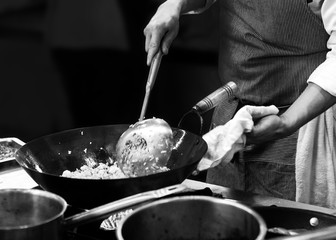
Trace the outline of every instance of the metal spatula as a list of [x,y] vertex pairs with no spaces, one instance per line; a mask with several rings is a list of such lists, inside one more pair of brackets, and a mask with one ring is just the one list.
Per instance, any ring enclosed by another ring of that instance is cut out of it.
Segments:
[[151,91],[155,83],[156,78],[160,65],[163,54],[161,50],[159,50],[152,60],[149,72],[149,75],[147,80],[146,87],[145,95],[144,99],[140,116],[139,121],[140,121],[144,120]]
[[117,159],[118,165],[127,176],[132,177],[143,176],[162,171],[165,171],[167,162],[170,157],[172,149],[173,135],[172,129],[165,120],[156,118],[144,119],[151,91],[154,85],[162,57],[163,53],[160,49],[152,60],[146,85],[146,91],[139,120],[139,121],[129,127],[121,136],[118,141],[116,149],[117,153]]

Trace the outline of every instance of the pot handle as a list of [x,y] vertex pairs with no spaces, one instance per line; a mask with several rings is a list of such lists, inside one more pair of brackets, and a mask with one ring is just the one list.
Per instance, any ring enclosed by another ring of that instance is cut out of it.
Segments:
[[327,226],[329,227],[324,227],[316,230],[308,231],[304,233],[301,233],[297,235],[291,236],[286,236],[274,238],[271,239],[276,240],[308,240],[306,239],[313,240],[331,240],[336,238],[336,226]]
[[119,211],[137,204],[156,199],[161,198],[173,194],[181,192],[187,189],[183,184],[177,184],[159,189],[145,192],[130,196],[101,206],[97,207],[85,212],[77,214],[73,216],[69,217],[64,220],[64,224],[68,227],[75,227],[79,225],[83,224],[108,217],[112,212]]

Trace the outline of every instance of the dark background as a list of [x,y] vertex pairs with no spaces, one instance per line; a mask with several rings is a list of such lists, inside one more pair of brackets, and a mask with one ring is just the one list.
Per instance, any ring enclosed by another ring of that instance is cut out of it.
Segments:
[[[149,69],[146,65],[143,30],[161,2],[156,0],[139,1],[95,0],[1,0],[0,7],[0,68],[1,94],[0,137],[17,137],[24,141],[29,141],[37,137],[71,128],[120,123],[133,123],[138,120],[145,91],[145,86]],[[163,57],[155,85],[149,103],[146,117],[159,117],[165,119],[171,126],[176,127],[181,117],[197,102],[220,86],[217,74],[217,12],[218,8],[214,6],[206,12],[199,15],[182,16],[179,36],[173,44],[168,55]],[[205,116],[206,121],[211,117]]]

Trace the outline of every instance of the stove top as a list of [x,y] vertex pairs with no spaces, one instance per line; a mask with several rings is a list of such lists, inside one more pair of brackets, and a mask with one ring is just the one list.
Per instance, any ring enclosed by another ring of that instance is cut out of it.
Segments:
[[[320,229],[327,227],[334,226],[336,223],[336,216],[319,212],[295,208],[282,207],[274,205],[270,206],[250,205],[250,207],[260,214],[265,221],[269,230],[266,235],[265,240],[268,240],[284,236],[284,234],[303,233],[308,233],[309,230]],[[101,228],[102,220],[78,226],[77,227],[68,231],[67,232],[65,240],[103,240],[107,239],[112,240],[117,240],[115,230],[105,230]],[[208,187],[198,190],[192,190],[172,195],[166,197],[189,195],[196,195],[211,196],[219,198],[226,198],[221,194],[215,193],[209,188]],[[65,214],[66,217],[85,211],[72,206],[69,206]],[[315,226],[311,225],[311,220],[315,218],[319,221],[319,226]]]
[[112,240],[117,240],[116,235],[114,230],[107,231],[103,230],[100,229],[100,222],[96,222],[94,223],[86,224],[82,226],[76,228],[72,230],[67,231],[66,236],[66,240],[103,240],[107,239]]
[[[313,217],[318,217],[320,224],[319,228],[326,227],[333,225],[336,226],[336,211],[333,209],[328,209],[287,200],[247,193],[215,185],[204,183],[200,181],[191,181],[187,179],[184,184],[191,190],[188,192],[175,195],[191,194],[211,196],[221,198],[233,199],[246,205],[257,211],[264,219],[268,228],[278,227],[290,229],[303,228],[310,230],[309,220]],[[0,189],[5,188],[38,188],[36,183],[20,168],[12,156],[8,156],[11,152],[5,148],[5,158],[2,158],[0,153]],[[116,234],[114,230],[103,230],[101,227],[102,220],[86,224],[67,231],[65,240],[101,240],[108,239],[112,240],[116,239]],[[66,217],[85,211],[74,206],[69,206],[65,214]],[[267,233],[266,239],[271,239],[280,235],[278,234]],[[277,213],[274,215],[272,205],[278,206]],[[16,141],[11,138],[12,145],[6,145],[6,147],[15,145]],[[264,206],[265,208],[257,210],[257,206]],[[264,210],[266,208],[267,215],[258,210]],[[291,208],[295,210],[281,209],[281,207]],[[3,143],[0,138],[0,148]]]
[[[105,230],[101,227],[102,221],[100,220],[94,222],[82,225],[73,229],[67,231],[65,240],[103,240],[107,239],[112,240],[117,240],[115,230]],[[171,195],[166,197],[183,196],[190,195],[222,197],[222,195],[218,194],[212,192],[210,188],[203,188],[205,189],[188,191]],[[86,210],[82,209],[72,206],[68,206],[68,207],[64,215],[65,218],[69,217],[82,212]],[[107,221],[109,220],[104,220]]]

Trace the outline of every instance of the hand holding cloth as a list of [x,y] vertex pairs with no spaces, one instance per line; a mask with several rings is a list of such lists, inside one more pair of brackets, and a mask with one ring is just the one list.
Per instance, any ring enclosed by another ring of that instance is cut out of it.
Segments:
[[224,125],[220,125],[216,127],[204,135],[203,138],[206,142],[208,146],[208,150],[202,159],[198,164],[196,172],[202,171],[216,166],[222,162],[228,163],[232,159],[234,154],[239,151],[245,147],[246,138],[245,134],[252,131],[254,124],[253,120],[262,118],[269,115],[278,114],[279,110],[273,105],[269,106],[254,106],[246,105],[237,112],[233,118]]

